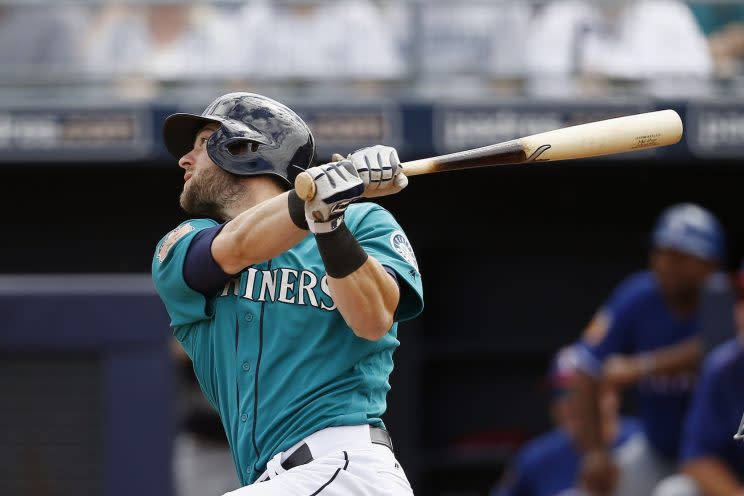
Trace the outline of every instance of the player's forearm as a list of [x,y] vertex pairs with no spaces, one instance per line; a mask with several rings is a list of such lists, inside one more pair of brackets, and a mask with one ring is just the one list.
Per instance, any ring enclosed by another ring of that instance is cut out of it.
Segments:
[[602,439],[598,398],[599,382],[594,378],[584,373],[579,372],[576,376],[573,387],[573,393],[576,394],[577,414],[579,424],[579,428],[577,434],[579,446],[584,453],[588,453],[605,450],[606,447]]
[[399,288],[395,281],[375,258],[369,257],[362,266],[350,274],[342,278],[329,277],[328,282],[331,294],[338,309],[349,326],[357,336],[370,340],[379,340],[389,331],[393,324],[395,311],[397,307],[399,298]]
[[728,467],[715,458],[702,458],[686,463],[683,467],[683,472],[695,480],[700,489],[705,496],[740,496],[744,495],[744,486],[741,485],[734,474],[730,471]]
[[591,494],[611,494],[617,481],[618,472],[606,442],[602,437],[602,433],[599,403],[599,380],[587,374],[580,372],[575,375],[572,392],[576,395],[576,411],[578,423],[576,431],[577,443],[582,455],[578,477],[578,485]]
[[227,274],[236,273],[251,265],[271,259],[293,247],[308,235],[308,231],[298,228],[291,218],[288,209],[288,192],[260,203],[242,213],[227,223],[212,244],[212,253],[216,261]]
[[692,338],[683,342],[656,350],[647,354],[637,355],[636,358],[639,368],[642,369],[642,375],[657,374],[664,375],[697,370],[703,355],[702,344],[698,338]]

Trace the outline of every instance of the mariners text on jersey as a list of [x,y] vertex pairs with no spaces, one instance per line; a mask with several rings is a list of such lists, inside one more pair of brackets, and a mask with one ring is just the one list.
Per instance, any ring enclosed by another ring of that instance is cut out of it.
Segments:
[[258,302],[275,301],[288,304],[308,305],[328,311],[335,311],[336,305],[332,300],[326,274],[320,277],[313,272],[306,270],[298,270],[290,268],[278,268],[270,270],[258,270],[254,268],[248,268],[244,284],[241,288],[241,278],[235,278],[228,282],[219,296],[224,297],[230,294]]

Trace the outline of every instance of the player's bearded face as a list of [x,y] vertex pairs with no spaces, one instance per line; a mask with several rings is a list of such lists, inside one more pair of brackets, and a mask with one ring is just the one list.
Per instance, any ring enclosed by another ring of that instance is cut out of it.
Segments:
[[211,166],[203,169],[196,169],[185,185],[180,197],[180,205],[186,211],[193,214],[205,215],[218,218],[223,217],[224,208],[236,201],[242,190],[238,177],[228,173],[212,163]]
[[206,150],[206,141],[214,131],[210,126],[198,132],[194,149],[190,153],[183,157],[179,163],[185,170],[185,180],[184,188],[180,196],[180,204],[183,209],[191,214],[204,215],[220,219],[224,217],[226,207],[238,200],[243,190],[240,182],[240,178],[225,171],[216,165],[208,156]]

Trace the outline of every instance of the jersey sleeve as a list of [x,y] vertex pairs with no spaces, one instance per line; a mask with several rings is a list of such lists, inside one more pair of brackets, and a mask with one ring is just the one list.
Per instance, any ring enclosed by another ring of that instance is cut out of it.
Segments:
[[490,496],[531,496],[524,474],[519,466],[519,461],[517,461],[513,467],[508,468],[504,477],[500,483],[491,490]]
[[596,377],[601,373],[602,365],[606,358],[613,354],[624,354],[632,352],[633,315],[634,316],[632,290],[626,287],[621,287],[613,294],[597,312],[583,334],[580,344],[578,359],[578,366],[585,372]]
[[691,405],[687,415],[683,432],[681,452],[681,461],[685,462],[704,457],[715,457],[723,455],[728,445],[733,442],[731,433],[732,427],[722,416],[726,411],[725,405],[721,405],[721,400],[726,397],[716,391],[716,369],[711,366],[704,368],[702,375],[694,393]]
[[[491,496],[532,496],[538,492],[530,481],[535,478],[534,470],[531,469],[535,462],[528,444],[528,447],[520,450],[507,468],[500,484],[491,492]],[[540,477],[538,474],[537,478],[539,481]]]
[[373,257],[383,266],[394,271],[397,276],[401,294],[395,320],[399,322],[414,318],[423,311],[423,289],[417,261],[412,247],[406,235],[390,213],[381,207],[376,206],[370,209],[357,220],[350,223],[349,228],[368,254]]
[[200,231],[219,225],[215,222],[208,219],[189,220],[181,224],[161,239],[156,248],[152,263],[152,277],[157,292],[164,303],[171,320],[171,326],[175,328],[187,324],[211,318],[213,310],[210,299],[190,287],[184,277],[184,266],[191,242]]

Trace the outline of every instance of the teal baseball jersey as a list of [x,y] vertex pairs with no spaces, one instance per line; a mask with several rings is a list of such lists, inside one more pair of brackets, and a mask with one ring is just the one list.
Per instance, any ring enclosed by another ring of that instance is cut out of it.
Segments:
[[413,318],[423,310],[422,284],[415,255],[405,234],[389,212],[376,204],[364,203],[351,206],[346,213],[345,222],[367,253],[396,275],[402,293],[393,327],[381,340],[374,342],[357,337],[344,321],[331,296],[324,267],[314,237],[311,233],[293,248],[273,259],[246,268],[212,298],[190,289],[184,278],[183,269],[190,242],[199,231],[219,225],[210,219],[189,220],[172,231],[158,243],[152,265],[153,280],[170,316],[174,334],[191,360],[202,391],[219,413],[229,442],[237,471],[243,485],[255,481],[273,455],[290,447],[314,432],[332,426],[369,424],[383,427],[381,417],[386,408],[386,393],[390,388],[388,379],[393,367],[392,354],[398,345],[397,322]]

